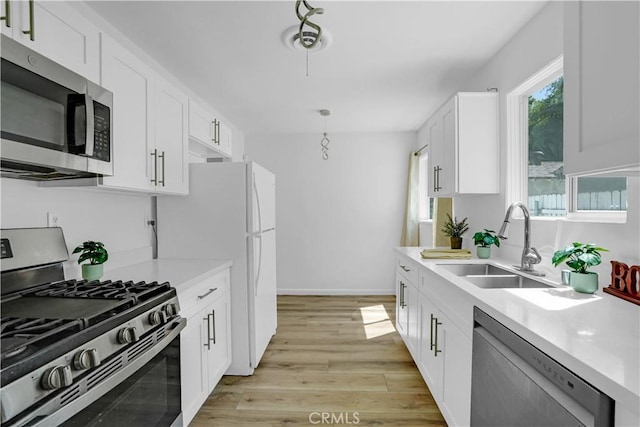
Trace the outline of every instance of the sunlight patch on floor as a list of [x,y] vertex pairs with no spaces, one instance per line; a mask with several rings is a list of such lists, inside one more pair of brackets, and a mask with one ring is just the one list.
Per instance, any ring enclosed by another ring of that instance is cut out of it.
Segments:
[[374,305],[376,306],[361,307],[360,311],[362,318],[366,339],[373,339],[396,331],[384,306],[382,305]]

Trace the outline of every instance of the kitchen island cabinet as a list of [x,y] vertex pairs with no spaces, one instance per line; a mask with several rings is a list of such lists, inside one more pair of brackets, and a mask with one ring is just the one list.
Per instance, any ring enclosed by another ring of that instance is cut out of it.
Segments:
[[[441,264],[491,264],[509,270],[508,264],[495,260],[423,260],[420,255],[421,248],[397,248],[396,257],[407,259],[418,264],[421,277],[418,287],[421,299],[420,358],[414,357],[444,417],[450,425],[468,425],[470,413],[466,402],[471,390],[471,340],[473,329],[473,306],[477,307],[615,401],[615,426],[640,425],[640,365],[640,333],[636,327],[640,322],[640,307],[605,293],[581,294],[566,286],[538,278],[553,286],[549,288],[483,289],[447,269]],[[429,351],[434,339],[437,343],[437,347],[445,357],[437,363],[429,359]],[[432,316],[440,323],[437,337],[430,335]]]

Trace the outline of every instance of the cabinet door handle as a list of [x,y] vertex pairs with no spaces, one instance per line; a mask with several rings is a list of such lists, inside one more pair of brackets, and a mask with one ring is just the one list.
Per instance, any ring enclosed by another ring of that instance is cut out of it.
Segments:
[[437,357],[438,353],[442,353],[442,350],[438,349],[438,326],[443,324],[435,317],[434,316],[435,323],[435,327],[434,346],[434,356]]
[[216,344],[216,322],[215,309],[213,309],[211,315],[212,315],[213,325],[213,338],[210,340],[212,340],[214,345]]
[[405,288],[406,286],[401,280],[400,285],[400,307],[402,308],[406,307],[405,298]]
[[437,188],[437,167],[433,167],[433,190],[435,193],[438,189]]
[[220,145],[220,122],[221,121],[217,120],[215,122],[215,143],[218,145]]
[[29,34],[30,38],[31,41],[35,41],[35,29],[34,8],[34,0],[29,0],[29,30],[23,30],[23,34]]
[[216,128],[215,124],[216,120],[215,119],[210,122],[210,138],[211,142],[215,144],[216,136],[216,132],[215,128]]
[[11,4],[10,0],[5,0],[5,15],[1,17],[0,16],[0,20],[4,20],[5,22],[5,26],[8,28],[12,27],[11,26]]
[[153,149],[155,150],[150,154],[154,159],[153,164],[154,162],[153,169],[151,183],[152,183],[156,186],[158,185],[157,176],[157,149]]
[[197,299],[202,299],[214,292],[219,288],[212,288],[214,289],[209,289],[209,291],[202,295],[197,296]]
[[207,323],[207,338],[205,341],[204,346],[209,350],[211,350],[211,346],[210,342],[212,341],[211,336],[211,323],[209,320],[211,313],[207,313],[207,317],[203,318]]
[[440,185],[440,171],[443,169],[439,166],[438,166],[434,168],[434,191],[439,191],[443,188]]
[[433,326],[435,317],[434,316],[431,312],[430,317],[430,350],[433,350],[434,348],[434,339],[433,341],[434,335],[434,330]]
[[162,159],[161,163],[162,169],[162,180],[157,183],[160,184],[164,187],[165,185],[165,153],[163,150],[161,155],[157,156]]

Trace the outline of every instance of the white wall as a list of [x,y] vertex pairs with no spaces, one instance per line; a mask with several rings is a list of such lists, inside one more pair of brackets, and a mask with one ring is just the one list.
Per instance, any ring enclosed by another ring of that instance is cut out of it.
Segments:
[[152,229],[145,226],[145,220],[151,217],[151,197],[144,195],[126,195],[93,190],[76,190],[38,187],[36,182],[3,178],[0,181],[1,189],[1,213],[0,222],[1,228],[47,227],[47,212],[58,213],[71,259],[64,265],[66,278],[80,278],[79,269],[76,262],[78,255],[71,255],[73,248],[87,240],[103,241],[110,254],[110,259],[105,265],[105,271],[151,258],[153,239]]
[[329,160],[322,160],[320,146],[321,132],[310,134],[264,135],[246,135],[246,152],[249,158],[263,165],[277,175],[277,272],[279,293],[320,294],[394,294],[394,247],[400,245],[409,153],[415,146],[415,133],[361,134],[330,134]]
[[[551,2],[535,17],[460,90],[483,90],[488,87],[498,87],[500,93],[501,171],[505,171],[507,164],[506,154],[508,143],[506,128],[506,94],[563,53],[562,17],[563,5],[559,2]],[[603,263],[593,270],[600,274],[600,288],[607,286],[610,273],[610,259],[639,265],[640,253],[638,238],[640,231],[640,186],[637,178],[630,178],[628,182],[629,206],[626,224],[611,224],[542,219],[532,220],[532,245],[540,251],[543,261],[539,269],[546,271],[551,278],[559,281],[561,267],[554,268],[550,261],[554,251],[574,241],[593,242],[612,250],[604,255]],[[514,200],[505,200],[506,177],[503,172],[501,179],[501,194],[493,196],[459,197],[454,200],[454,213],[459,217],[469,217],[470,231],[465,240],[465,247],[472,248],[472,242],[470,238],[473,232],[485,228],[498,230],[504,217],[507,205]],[[512,224],[508,240],[504,241],[499,249],[493,248],[494,255],[519,263],[523,242],[523,220],[515,220]]]

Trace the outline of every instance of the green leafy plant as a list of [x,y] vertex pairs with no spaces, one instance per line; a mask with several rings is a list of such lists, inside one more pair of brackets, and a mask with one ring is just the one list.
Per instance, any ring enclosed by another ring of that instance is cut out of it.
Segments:
[[484,229],[484,231],[478,231],[473,235],[474,245],[484,247],[489,247],[494,244],[498,247],[500,247],[500,238],[496,235],[494,230]]
[[446,235],[450,237],[457,238],[462,236],[469,228],[467,222],[467,217],[460,221],[457,220],[457,216],[452,219],[448,213],[447,215],[448,219],[444,222],[444,227],[441,231]]
[[78,264],[80,264],[84,261],[89,260],[91,265],[96,265],[105,263],[108,259],[108,252],[104,246],[103,242],[87,241],[81,245],[77,246],[73,251],[73,253],[81,253],[78,260]]
[[601,256],[600,252],[609,251],[605,248],[599,247],[594,244],[585,244],[578,242],[571,243],[573,244],[555,252],[552,258],[552,262],[554,266],[557,266],[564,261],[575,273],[590,274],[596,274],[588,271],[589,267],[595,266],[601,264]]

